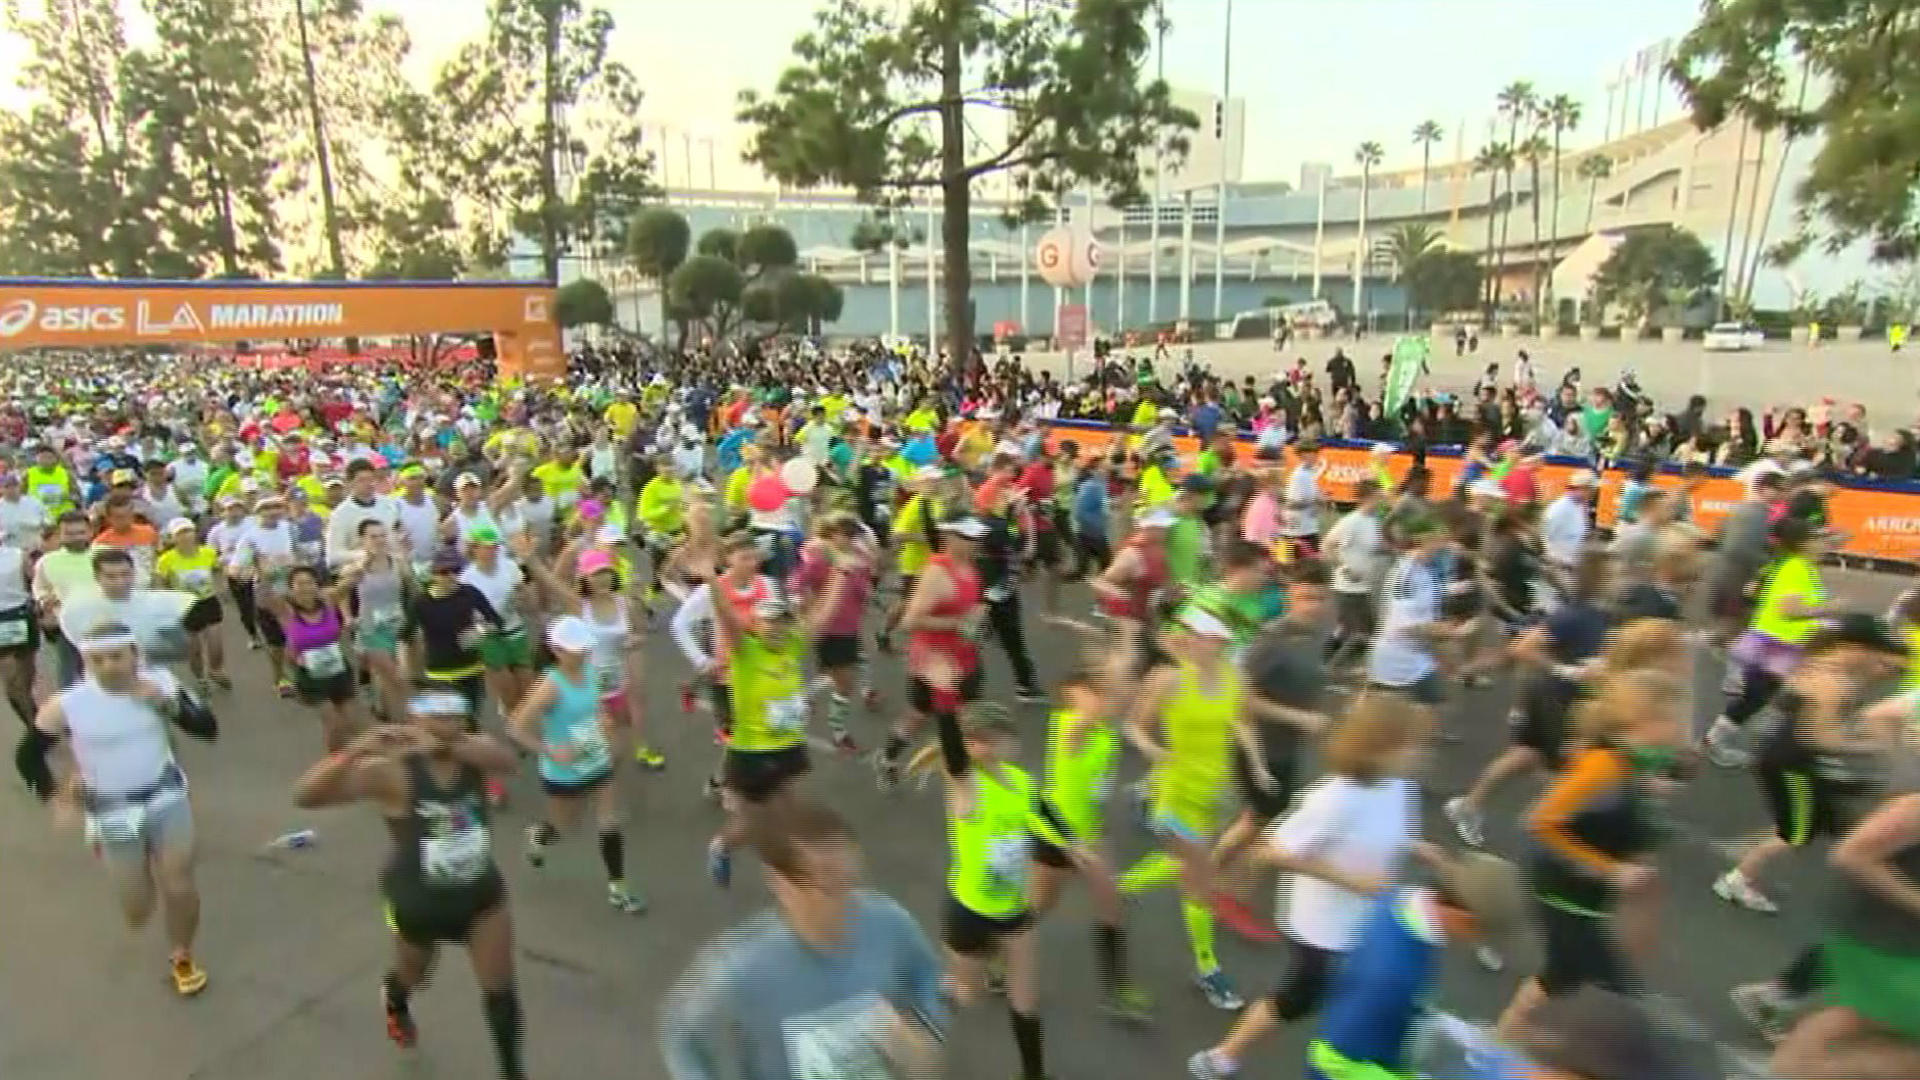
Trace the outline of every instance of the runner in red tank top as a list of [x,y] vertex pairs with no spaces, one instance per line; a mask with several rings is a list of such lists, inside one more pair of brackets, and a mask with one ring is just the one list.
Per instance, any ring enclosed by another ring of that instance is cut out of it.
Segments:
[[1143,515],[1136,524],[1135,532],[1117,554],[1113,562],[1093,585],[1099,609],[1108,616],[1143,624],[1150,621],[1155,594],[1165,588],[1171,579],[1165,553],[1168,530],[1175,518],[1169,511],[1157,510]]
[[889,791],[897,784],[903,754],[921,722],[929,716],[937,722],[942,740],[961,738],[955,715],[961,705],[979,697],[982,679],[979,650],[973,639],[984,616],[984,591],[973,563],[987,526],[976,517],[963,516],[940,523],[944,550],[928,560],[916,582],[901,623],[909,632],[908,660],[910,712],[895,728],[876,762],[880,786]]

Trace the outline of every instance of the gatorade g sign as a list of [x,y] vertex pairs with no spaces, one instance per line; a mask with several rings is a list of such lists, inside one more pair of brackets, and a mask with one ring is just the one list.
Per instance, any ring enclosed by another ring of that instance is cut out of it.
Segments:
[[195,345],[221,342],[396,337],[435,333],[494,334],[503,374],[563,375],[566,361],[552,317],[554,289],[541,283],[333,283],[80,281],[0,279],[0,350],[159,345]]

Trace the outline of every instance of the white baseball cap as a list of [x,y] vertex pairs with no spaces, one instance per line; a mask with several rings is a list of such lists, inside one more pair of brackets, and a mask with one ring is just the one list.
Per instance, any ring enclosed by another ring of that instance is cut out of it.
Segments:
[[570,653],[583,653],[589,651],[594,643],[594,632],[584,619],[576,616],[564,616],[552,622],[547,630],[547,637],[550,645],[557,650]]

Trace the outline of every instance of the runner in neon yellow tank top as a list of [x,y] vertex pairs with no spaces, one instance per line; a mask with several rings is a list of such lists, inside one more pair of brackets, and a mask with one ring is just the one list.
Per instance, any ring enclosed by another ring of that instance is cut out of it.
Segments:
[[1153,668],[1141,682],[1126,734],[1153,765],[1150,780],[1152,821],[1165,849],[1149,855],[1119,879],[1122,893],[1138,893],[1178,881],[1182,894],[1182,910],[1196,964],[1198,984],[1215,1008],[1236,1010],[1245,1005],[1220,968],[1214,949],[1214,913],[1209,905],[1215,893],[1211,843],[1231,790],[1233,744],[1238,740],[1257,784],[1271,791],[1275,781],[1267,769],[1258,733],[1247,717],[1247,697],[1238,672],[1228,657],[1229,628],[1216,616],[1195,606],[1181,611],[1179,631],[1167,637],[1173,661]]
[[[1138,648],[1137,642],[1124,639],[1120,649],[1110,649],[1105,629],[1062,619],[1049,621],[1084,633],[1089,660],[1060,683],[1053,696],[1064,706],[1051,714],[1048,727],[1045,783],[1038,812],[1069,845],[1063,846],[1037,834],[1032,840],[1033,870],[1032,904],[1036,913],[1043,916],[1053,908],[1068,874],[1077,874],[1086,884],[1094,903],[1096,921],[1093,929],[1096,965],[1102,984],[1104,1012],[1117,1020],[1145,1020],[1150,1001],[1129,979],[1121,903],[1113,869],[1103,850],[1106,803],[1113,789],[1122,740],[1115,720]],[[1122,631],[1129,636],[1139,633],[1137,627]]]
[[1821,523],[1793,514],[1775,521],[1771,530],[1776,559],[1764,574],[1751,627],[1734,641],[1728,653],[1740,670],[1739,685],[1709,729],[1706,740],[1708,757],[1723,768],[1747,765],[1751,755],[1737,743],[1741,727],[1770,703],[1787,675],[1799,664],[1802,645],[1819,627],[1832,606],[1818,567],[1818,559],[1832,551],[1835,535]]
[[983,988],[987,963],[997,956],[1005,965],[1007,996],[1023,1080],[1045,1080],[1040,1021],[1037,1014],[1038,964],[1030,881],[1033,836],[1066,849],[1070,844],[1036,808],[1037,786],[1029,775],[1013,763],[1019,756],[1018,733],[1005,707],[976,701],[963,707],[961,716],[939,715],[940,741],[920,753],[909,765],[910,772],[926,773],[937,759],[944,759],[950,861],[944,939],[950,956],[949,982],[956,1001],[970,1005]]
[[[726,674],[731,697],[732,737],[721,766],[728,819],[708,847],[708,869],[715,882],[723,888],[730,884],[732,851],[745,844],[751,827],[764,817],[782,812],[791,796],[791,782],[809,770],[806,730],[810,713],[804,659],[826,618],[839,603],[845,578],[836,566],[819,600],[799,617],[781,591],[771,588],[749,607],[717,596],[713,608],[717,633],[732,644]],[[710,564],[689,568],[702,581],[713,582],[715,575]],[[736,552],[752,541],[738,537],[730,546]]]

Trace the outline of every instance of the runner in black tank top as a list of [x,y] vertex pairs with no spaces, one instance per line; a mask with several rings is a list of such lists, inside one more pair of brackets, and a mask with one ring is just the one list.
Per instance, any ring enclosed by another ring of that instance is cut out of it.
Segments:
[[464,944],[483,993],[483,1009],[504,1080],[526,1080],[521,1057],[521,1012],[514,977],[512,929],[502,877],[493,856],[486,790],[488,781],[515,771],[516,753],[491,736],[469,732],[466,700],[454,689],[427,691],[410,703],[411,724],[379,726],[309,770],[296,787],[296,804],[312,809],[368,800],[382,812],[394,841],[394,851],[381,877],[389,924],[395,935],[395,962],[382,984],[389,1038],[406,1048],[418,1037],[409,1006],[410,994],[424,982],[440,943]]

